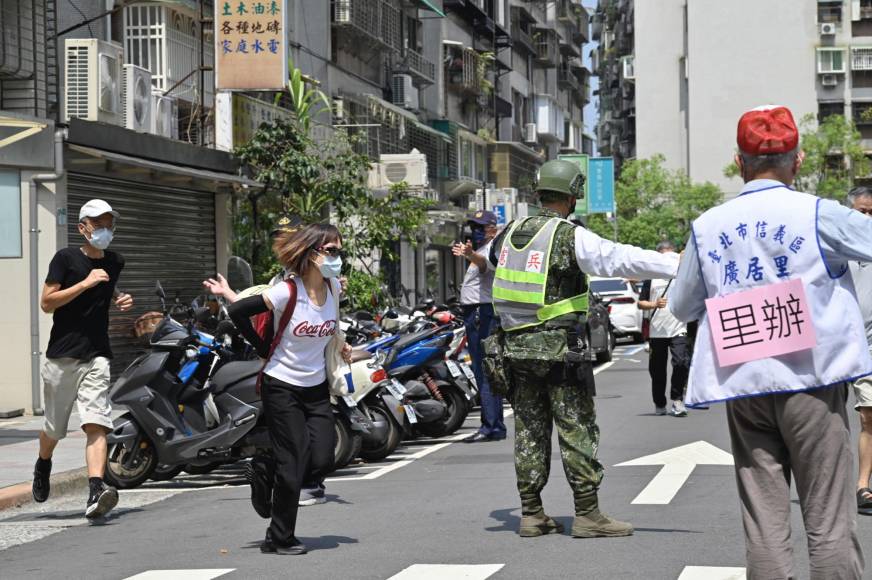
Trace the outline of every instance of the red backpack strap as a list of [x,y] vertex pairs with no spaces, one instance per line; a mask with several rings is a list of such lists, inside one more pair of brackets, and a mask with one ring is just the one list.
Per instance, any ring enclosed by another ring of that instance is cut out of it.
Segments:
[[297,283],[292,279],[288,279],[284,281],[288,286],[289,292],[289,299],[280,319],[278,327],[275,331],[269,351],[257,380],[257,393],[260,394],[263,371],[280,343],[284,333],[292,318],[296,307],[297,297]]

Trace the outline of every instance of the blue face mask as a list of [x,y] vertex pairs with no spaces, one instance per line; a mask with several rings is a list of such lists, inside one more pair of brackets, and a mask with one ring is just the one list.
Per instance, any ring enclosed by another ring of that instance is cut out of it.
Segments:
[[326,278],[336,278],[340,276],[343,262],[341,258],[337,256],[333,256],[325,255],[319,267],[321,274]]
[[471,240],[474,248],[478,249],[483,246],[486,242],[486,235],[484,229],[480,228],[476,228],[472,230],[471,236]]
[[107,228],[100,228],[94,230],[88,243],[93,247],[99,250],[104,250],[108,248],[113,239],[113,231]]

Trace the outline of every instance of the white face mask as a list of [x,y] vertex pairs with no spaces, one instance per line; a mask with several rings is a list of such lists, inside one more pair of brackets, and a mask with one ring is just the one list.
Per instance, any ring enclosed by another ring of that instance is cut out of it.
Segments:
[[113,239],[113,231],[107,228],[100,228],[93,231],[89,240],[89,244],[93,247],[99,250],[104,250],[108,248]]
[[336,278],[340,276],[343,263],[341,257],[324,255],[322,262],[319,266],[319,269],[322,275],[326,278]]

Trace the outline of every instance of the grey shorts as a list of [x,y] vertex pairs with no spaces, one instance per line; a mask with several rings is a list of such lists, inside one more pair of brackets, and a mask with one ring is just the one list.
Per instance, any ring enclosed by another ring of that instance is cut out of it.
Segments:
[[872,374],[858,379],[853,384],[853,391],[857,402],[855,405],[855,411],[862,407],[872,407]]
[[109,360],[104,357],[97,357],[88,362],[70,358],[47,359],[41,372],[44,384],[45,411],[44,432],[53,439],[61,439],[66,436],[67,426],[75,402],[80,418],[80,425],[95,424],[111,429],[112,423],[110,416],[111,408],[109,400],[110,374]]

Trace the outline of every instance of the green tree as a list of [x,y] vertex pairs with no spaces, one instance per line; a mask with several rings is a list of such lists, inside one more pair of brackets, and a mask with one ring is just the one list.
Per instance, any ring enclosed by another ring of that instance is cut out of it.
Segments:
[[380,196],[373,195],[365,183],[372,161],[367,155],[360,153],[357,140],[337,130],[326,140],[313,140],[310,130],[312,116],[318,114],[317,104],[323,100],[319,90],[305,90],[298,70],[291,74],[290,90],[294,103],[294,119],[261,125],[251,141],[235,150],[235,154],[254,170],[254,177],[265,185],[264,189],[234,198],[232,210],[234,229],[233,253],[250,259],[256,278],[260,280],[278,270],[267,245],[269,232],[280,213],[295,214],[308,224],[329,218],[343,231],[346,249],[353,263],[373,274],[376,260],[397,260],[398,241],[405,238],[415,244],[426,219],[430,202],[411,194],[403,183]]
[[[659,241],[667,239],[681,246],[689,235],[691,222],[702,213],[720,202],[723,197],[722,191],[712,183],[693,183],[682,171],[673,171],[664,167],[665,158],[660,154],[648,159],[631,160],[623,164],[621,173],[615,187],[618,225],[618,241],[646,248],[653,248]],[[603,214],[592,214],[587,221],[588,227],[599,235],[611,239],[613,235],[613,224],[607,220]]]
[[[794,184],[798,190],[815,194],[821,197],[841,200],[853,186],[856,178],[868,176],[870,172],[870,163],[862,146],[862,137],[853,120],[842,115],[830,115],[819,124],[813,114],[807,114],[801,118],[799,125],[801,148],[806,155]],[[739,177],[739,172],[734,162],[724,168],[724,174],[729,177]]]

